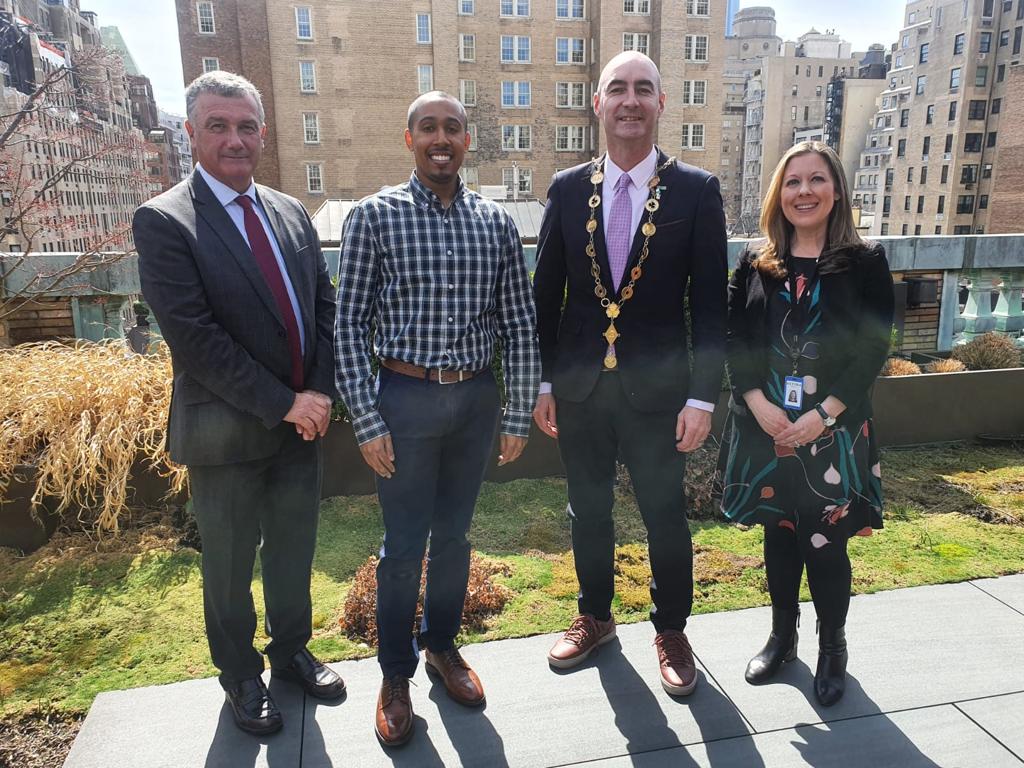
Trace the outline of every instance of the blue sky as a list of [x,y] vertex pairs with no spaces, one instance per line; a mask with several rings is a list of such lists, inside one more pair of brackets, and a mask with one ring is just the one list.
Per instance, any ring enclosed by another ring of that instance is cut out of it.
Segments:
[[[151,78],[158,106],[166,110],[184,114],[183,81],[178,43],[174,0],[80,0],[82,9],[97,12],[101,26],[115,25],[119,27],[141,71]],[[741,0],[740,7],[771,6],[776,12],[778,34],[785,39],[794,39],[813,26],[819,30],[832,29],[853,44],[854,50],[865,51],[870,43],[877,42],[887,46],[895,42],[902,22],[904,3],[896,0],[820,0],[816,4],[812,0]]]

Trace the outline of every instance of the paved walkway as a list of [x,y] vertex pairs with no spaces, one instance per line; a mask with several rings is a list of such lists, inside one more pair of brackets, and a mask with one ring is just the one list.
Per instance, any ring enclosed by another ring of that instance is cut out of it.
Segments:
[[375,739],[371,726],[380,672],[373,660],[333,664],[346,680],[350,694],[342,703],[328,707],[275,680],[270,686],[287,719],[283,732],[261,740],[237,732],[215,679],[103,694],[96,699],[64,768],[256,768],[325,768],[389,766],[587,766],[655,768],[703,766],[751,768],[784,766],[994,768],[1024,767],[1024,574],[996,579],[893,591],[853,598],[848,630],[851,653],[847,694],[838,705],[827,710],[816,705],[811,688],[816,649],[812,607],[805,606],[799,661],[787,665],[775,683],[754,688],[742,680],[746,661],[765,639],[770,617],[768,608],[696,616],[687,630],[699,660],[700,684],[691,698],[673,699],[659,687],[650,624],[619,627],[619,638],[579,668],[562,673],[552,671],[544,660],[552,635],[468,646],[463,653],[480,674],[488,693],[488,706],[475,712],[456,705],[419,669],[412,692],[418,734],[406,748],[384,751]]

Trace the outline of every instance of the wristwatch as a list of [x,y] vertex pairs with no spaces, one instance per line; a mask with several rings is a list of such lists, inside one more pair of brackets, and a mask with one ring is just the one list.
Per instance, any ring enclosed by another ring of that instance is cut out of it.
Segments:
[[825,427],[832,427],[836,422],[836,417],[832,416],[825,410],[821,404],[815,405],[815,409],[822,419]]

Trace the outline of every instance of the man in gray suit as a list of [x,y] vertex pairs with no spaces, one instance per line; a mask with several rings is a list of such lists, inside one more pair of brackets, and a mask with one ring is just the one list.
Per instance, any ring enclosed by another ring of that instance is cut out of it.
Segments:
[[294,681],[313,697],[338,698],[345,684],[305,648],[311,634],[310,574],[315,543],[322,464],[320,439],[326,432],[334,393],[333,292],[315,230],[304,208],[297,200],[252,181],[267,131],[259,91],[244,78],[225,72],[209,72],[194,80],[186,90],[187,123],[197,167],[187,179],[138,208],[133,221],[142,288],[171,352],[174,376],[167,443],[172,460],[188,465],[194,511],[203,543],[204,614],[211,655],[238,727],[261,735],[281,729],[282,719],[262,679],[263,657],[253,646],[256,617],[250,588],[256,552],[260,552],[272,675]]

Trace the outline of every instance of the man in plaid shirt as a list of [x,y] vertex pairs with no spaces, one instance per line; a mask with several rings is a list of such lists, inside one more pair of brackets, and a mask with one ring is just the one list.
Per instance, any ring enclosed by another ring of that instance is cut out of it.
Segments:
[[[375,725],[378,738],[388,746],[405,743],[412,735],[413,723],[408,681],[416,671],[419,645],[424,646],[426,669],[440,676],[450,697],[470,707],[484,703],[480,681],[453,644],[460,627],[469,569],[470,546],[466,537],[499,422],[499,392],[490,368],[498,341],[502,348],[506,401],[501,422],[499,465],[516,460],[525,446],[541,372],[532,295],[517,229],[503,208],[467,189],[457,175],[470,141],[465,109],[453,96],[437,91],[422,95],[411,105],[405,138],[417,166],[409,181],[362,200],[347,217],[342,238],[336,321],[336,384],[349,410],[364,459],[375,472],[386,532],[377,571],[378,658],[383,674]],[[424,554],[430,539],[425,605],[417,643],[412,633]],[[370,365],[374,357],[381,363],[376,377]]]

